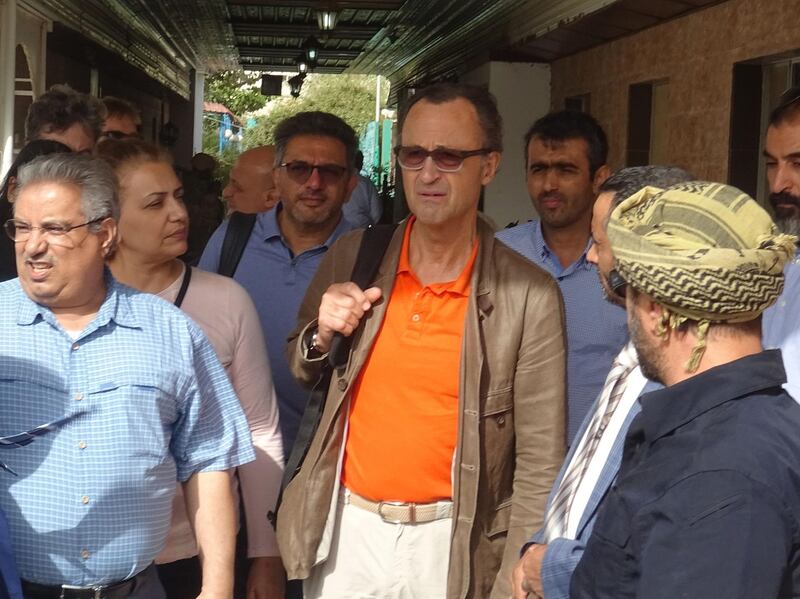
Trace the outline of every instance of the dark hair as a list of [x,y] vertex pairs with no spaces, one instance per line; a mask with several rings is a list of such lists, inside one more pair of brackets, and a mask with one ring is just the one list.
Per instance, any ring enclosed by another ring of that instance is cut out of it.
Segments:
[[65,85],[54,85],[37,100],[31,104],[25,121],[26,139],[31,140],[39,138],[42,134],[54,131],[63,131],[76,124],[83,126],[95,141],[100,137],[106,114],[106,110],[101,101],[87,94],[80,93]]
[[141,119],[140,112],[136,105],[129,101],[124,99],[112,96],[106,96],[102,98],[102,102],[106,109],[106,118],[113,117],[128,118],[132,120],[137,127],[141,125]]
[[776,126],[796,116],[800,111],[800,84],[789,88],[783,92],[776,107],[772,111],[769,118],[769,126]]
[[608,192],[615,192],[611,206],[611,210],[643,188],[649,186],[665,189],[679,183],[695,180],[694,176],[684,169],[672,166],[648,165],[624,168],[617,171],[604,181],[599,188],[599,193]]
[[34,140],[25,145],[20,151],[13,162],[8,171],[0,189],[0,198],[4,205],[8,204],[8,193],[12,177],[16,179],[20,168],[37,157],[57,153],[67,153],[71,151],[69,147],[55,140]]
[[347,167],[351,172],[355,169],[356,159],[355,155],[358,148],[358,141],[355,131],[344,120],[333,114],[320,111],[310,111],[308,112],[301,112],[283,120],[277,126],[274,133],[275,143],[275,166],[282,164],[288,142],[296,136],[307,135],[328,137],[338,140],[345,146]]
[[606,164],[608,152],[608,143],[606,135],[599,123],[591,116],[582,112],[571,110],[564,110],[556,112],[552,112],[538,119],[531,127],[524,136],[526,165],[528,160],[528,150],[531,139],[535,138],[545,142],[552,141],[561,142],[571,139],[582,139],[587,143],[588,149],[587,157],[589,162],[590,176],[594,175],[600,167]]
[[463,99],[471,103],[475,109],[484,137],[484,148],[502,153],[503,145],[503,131],[502,118],[498,110],[495,97],[491,94],[485,86],[481,86],[461,83],[444,82],[431,85],[421,89],[411,98],[400,119],[400,132],[412,107],[419,102],[424,101],[437,105],[459,99]]
[[166,149],[137,138],[128,138],[124,139],[102,139],[95,148],[95,156],[106,163],[118,174],[120,169],[131,163],[142,162],[165,162],[172,165],[172,157]]

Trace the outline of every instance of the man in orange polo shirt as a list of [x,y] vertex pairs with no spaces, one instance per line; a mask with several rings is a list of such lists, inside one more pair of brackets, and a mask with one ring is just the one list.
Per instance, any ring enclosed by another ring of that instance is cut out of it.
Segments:
[[361,322],[347,366],[334,372],[320,424],[300,472],[286,490],[278,519],[279,544],[289,578],[304,579],[305,597],[341,598],[364,597],[509,597],[510,575],[520,545],[541,523],[545,500],[563,456],[565,444],[565,350],[562,299],[553,278],[493,238],[492,228],[477,215],[481,188],[492,180],[500,162],[502,124],[493,98],[484,88],[455,84],[440,84],[417,92],[401,125],[401,145],[395,148],[412,217],[395,231],[373,286],[363,290],[349,280],[362,232],[344,235],[324,258],[300,309],[298,327],[290,338],[289,357],[293,372],[303,383],[314,384],[335,332],[350,336]]

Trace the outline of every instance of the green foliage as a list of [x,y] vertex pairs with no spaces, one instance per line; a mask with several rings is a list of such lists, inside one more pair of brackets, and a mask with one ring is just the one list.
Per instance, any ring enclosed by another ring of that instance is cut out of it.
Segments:
[[238,117],[248,112],[254,111],[264,107],[268,99],[260,93],[259,86],[261,74],[257,73],[247,73],[241,71],[223,71],[205,78],[205,102],[217,102],[224,105]]
[[[305,80],[299,98],[284,97],[273,100],[268,105],[268,113],[256,118],[256,125],[246,130],[243,145],[247,148],[274,143],[274,129],[279,122],[299,112],[316,110],[329,112],[337,115],[354,128],[357,134],[361,135],[369,121],[374,120],[376,77],[361,75],[319,75],[311,74]],[[381,95],[383,108],[388,94],[389,82],[385,80]]]

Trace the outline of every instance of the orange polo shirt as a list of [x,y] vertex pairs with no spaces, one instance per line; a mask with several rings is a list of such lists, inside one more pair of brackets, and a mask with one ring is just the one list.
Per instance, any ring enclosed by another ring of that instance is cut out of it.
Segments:
[[470,279],[478,247],[477,240],[471,256],[459,277],[454,281],[422,286],[412,270],[408,256],[410,232],[414,223],[413,218],[406,229],[395,281],[382,326],[360,375],[353,387],[342,475],[343,484],[358,495],[374,500],[426,503],[452,497],[451,467],[457,440],[460,366],[463,331],[470,290]]

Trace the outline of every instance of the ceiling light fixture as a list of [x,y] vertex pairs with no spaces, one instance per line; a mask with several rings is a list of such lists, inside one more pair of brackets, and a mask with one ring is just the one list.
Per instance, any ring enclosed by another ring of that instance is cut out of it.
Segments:
[[334,29],[336,25],[338,14],[335,10],[318,10],[317,13],[318,26],[321,31],[330,31]]
[[299,97],[300,93],[305,77],[305,73],[301,73],[287,80],[290,87],[290,92],[291,96],[295,98]]
[[312,37],[307,38],[303,44],[302,49],[304,50],[307,61],[312,64],[316,63],[319,55],[320,43],[315,37],[311,36]]

